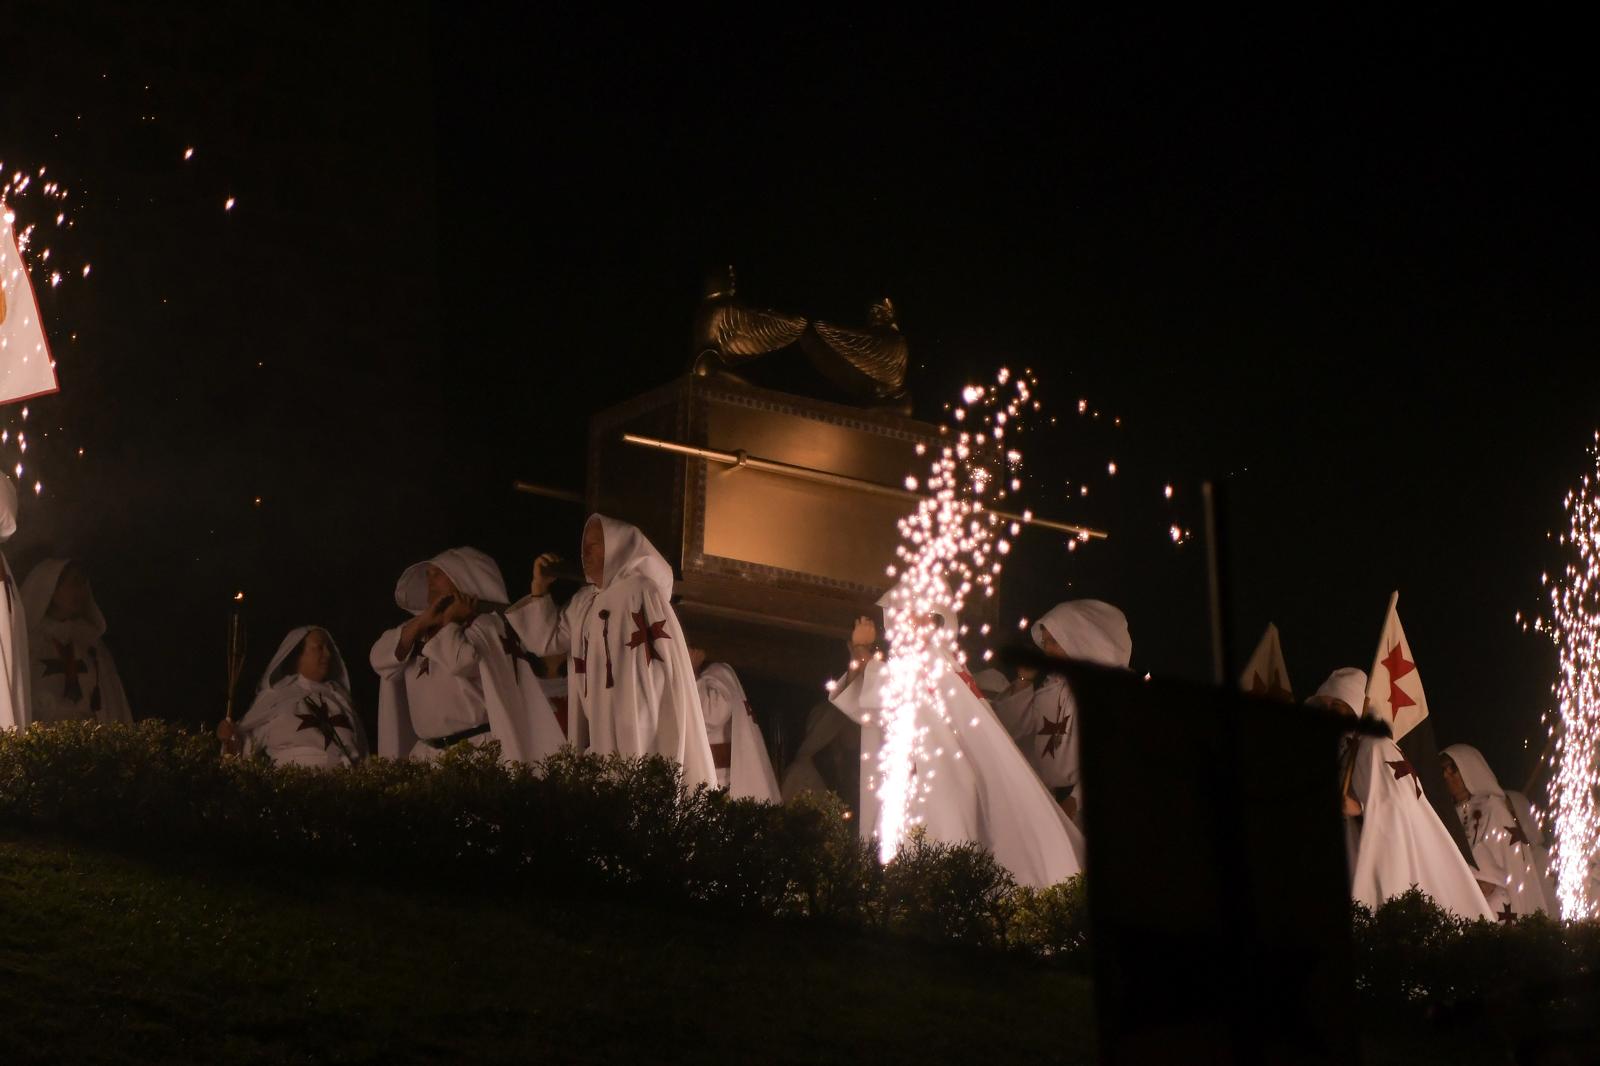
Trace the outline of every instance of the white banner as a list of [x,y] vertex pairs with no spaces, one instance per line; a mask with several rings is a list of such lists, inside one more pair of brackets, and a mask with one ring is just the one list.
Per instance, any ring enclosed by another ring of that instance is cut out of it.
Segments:
[[14,232],[14,216],[9,208],[0,209],[0,404],[19,402],[59,390],[33,290]]

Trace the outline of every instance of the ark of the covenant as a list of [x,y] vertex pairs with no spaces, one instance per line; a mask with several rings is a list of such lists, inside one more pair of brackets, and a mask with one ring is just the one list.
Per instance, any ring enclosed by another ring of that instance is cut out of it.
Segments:
[[[676,569],[676,610],[691,639],[737,669],[753,699],[781,776],[803,731],[807,713],[824,695],[824,683],[845,668],[845,637],[858,614],[877,616],[876,600],[886,591],[899,537],[898,520],[915,509],[917,496],[903,487],[907,475],[925,466],[916,446],[940,443],[939,429],[909,416],[908,347],[888,298],[870,305],[865,326],[853,327],[747,306],[738,301],[732,267],[711,275],[697,317],[685,376],[591,417],[585,499],[588,508],[638,525]],[[993,598],[968,603],[968,622],[992,621]],[[1070,536],[1080,529],[1036,521]]]

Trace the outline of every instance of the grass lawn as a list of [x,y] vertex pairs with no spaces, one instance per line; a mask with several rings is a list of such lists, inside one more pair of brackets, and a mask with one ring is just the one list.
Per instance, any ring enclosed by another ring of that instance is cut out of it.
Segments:
[[1093,1061],[1091,995],[1086,980],[1017,960],[983,957],[803,926],[718,920],[713,914],[660,912],[617,903],[465,898],[295,874],[272,875],[142,862],[77,845],[0,835],[0,1063],[528,1061],[600,1062]]

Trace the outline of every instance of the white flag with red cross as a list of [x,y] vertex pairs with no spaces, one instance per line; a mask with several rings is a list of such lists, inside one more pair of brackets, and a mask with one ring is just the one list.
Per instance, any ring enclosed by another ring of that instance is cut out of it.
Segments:
[[0,404],[18,402],[59,390],[38,308],[14,229],[14,216],[10,208],[0,205]]
[[1241,673],[1240,688],[1247,693],[1293,704],[1293,694],[1281,646],[1279,632],[1274,624],[1269,623],[1253,654]]
[[1389,723],[1396,742],[1428,716],[1427,701],[1414,660],[1397,612],[1398,592],[1392,593],[1369,679],[1366,696],[1369,712]]

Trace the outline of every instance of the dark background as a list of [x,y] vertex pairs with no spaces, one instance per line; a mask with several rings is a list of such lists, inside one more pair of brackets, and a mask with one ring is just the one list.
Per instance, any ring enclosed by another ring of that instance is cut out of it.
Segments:
[[137,714],[212,721],[222,709],[224,620],[233,591],[246,591],[254,677],[284,629],[314,619],[334,629],[368,708],[376,687],[362,660],[379,630],[398,620],[391,587],[403,566],[458,542],[492,551],[516,594],[538,549],[575,549],[581,512],[509,492],[513,477],[581,489],[587,416],[683,372],[689,324],[707,267],[732,261],[750,301],[857,323],[870,299],[892,296],[913,351],[913,388],[923,417],[1002,364],[1033,367],[1059,424],[1029,438],[1030,503],[1040,514],[1104,524],[1114,538],[1069,556],[1054,538],[1028,534],[1013,559],[1005,611],[1033,615],[1069,594],[1105,597],[1128,610],[1138,669],[1197,678],[1209,673],[1201,543],[1172,544],[1171,523],[1200,533],[1199,481],[1213,476],[1228,487],[1240,653],[1274,619],[1301,696],[1337,665],[1369,666],[1388,592],[1395,587],[1442,742],[1478,742],[1512,785],[1530,770],[1556,662],[1550,645],[1514,625],[1515,611],[1537,611],[1563,491],[1585,471],[1597,410],[1593,97],[1568,26],[1475,24],[1424,12],[1411,22],[1034,22],[985,19],[724,15],[717,21],[399,3],[364,9],[220,4],[203,13],[24,3],[8,19],[0,155],[8,168],[44,165],[72,189],[74,230],[54,236],[61,261],[94,263],[92,277],[40,288],[63,391],[31,405],[24,486],[44,480],[7,552],[20,571],[48,552],[88,563]]

